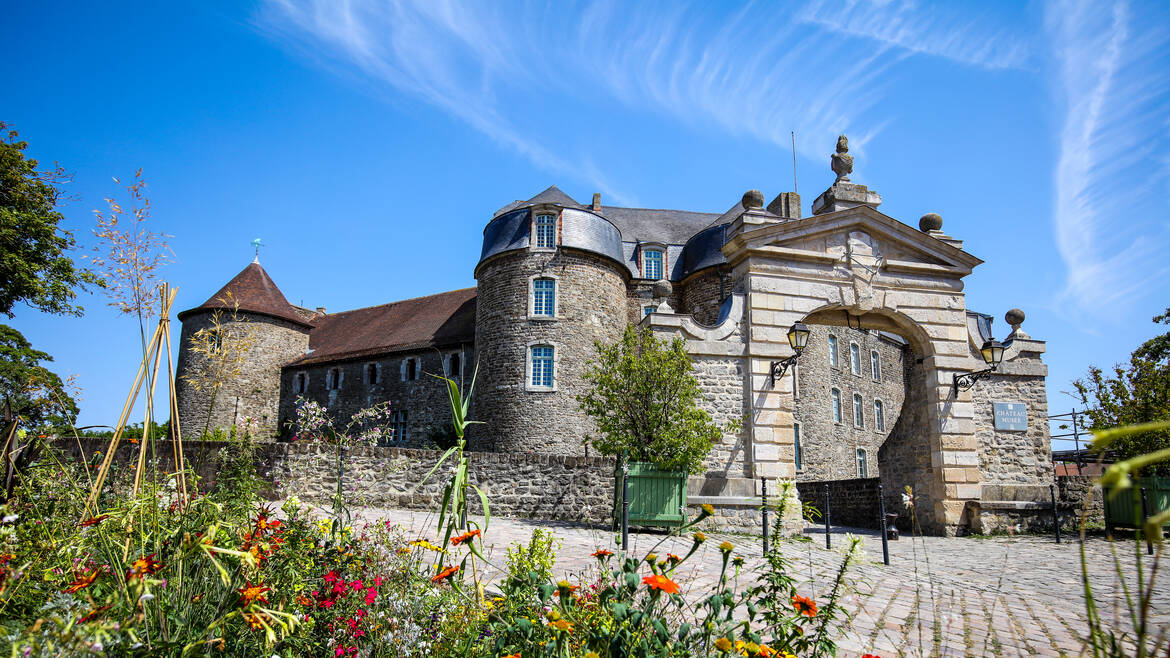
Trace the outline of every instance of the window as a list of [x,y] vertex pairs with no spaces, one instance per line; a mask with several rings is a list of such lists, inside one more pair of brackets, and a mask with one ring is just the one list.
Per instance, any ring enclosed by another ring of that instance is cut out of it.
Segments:
[[372,385],[377,385],[379,382],[379,368],[377,363],[368,363],[365,370],[367,384]]
[[393,426],[393,432],[391,440],[398,443],[405,442],[408,438],[408,430],[407,423],[408,415],[406,410],[400,410],[393,413],[391,417],[391,421]]
[[642,260],[643,278],[657,280],[663,278],[664,265],[664,253],[662,249],[653,248],[642,250]]
[[534,316],[549,317],[553,317],[555,313],[555,280],[550,278],[533,279],[533,308],[532,312]]
[[644,305],[643,308],[643,317],[647,316],[657,311],[657,305]]
[[556,248],[556,229],[557,219],[555,215],[549,214],[536,215],[534,222],[536,238],[535,242],[537,248]]
[[834,388],[831,391],[833,421],[836,423],[842,422],[842,411],[841,394],[838,389]]
[[856,453],[857,463],[857,473],[859,478],[868,478],[867,459],[867,453],[865,449],[857,449]]
[[872,377],[875,382],[881,382],[881,371],[880,356],[878,351],[872,350],[870,355],[871,357],[871,365]]
[[296,394],[304,394],[307,390],[307,376],[305,372],[296,373],[294,387]]
[[836,336],[832,335],[828,336],[829,362],[830,366],[834,368],[838,367],[838,342]]
[[800,432],[801,428],[799,422],[794,425],[794,456],[795,468],[798,472],[803,469],[802,460],[802,450]]
[[448,377],[454,378],[461,375],[461,357],[460,353],[453,353],[448,355],[446,373]]
[[336,390],[341,388],[341,372],[339,368],[335,367],[328,370],[326,376],[326,390]]
[[863,400],[861,395],[855,393],[853,396],[853,408],[854,426],[860,428],[864,426],[863,405]]
[[855,375],[860,375],[861,371],[860,351],[859,346],[855,343],[850,343],[850,361],[851,373]]
[[419,359],[415,357],[404,359],[402,365],[402,381],[413,381],[417,379],[419,375],[420,365]]
[[554,383],[554,350],[553,346],[531,346],[531,375],[530,382],[533,387],[544,388],[552,388]]
[[884,406],[881,400],[874,400],[873,406],[874,408],[875,429],[880,432],[884,431]]

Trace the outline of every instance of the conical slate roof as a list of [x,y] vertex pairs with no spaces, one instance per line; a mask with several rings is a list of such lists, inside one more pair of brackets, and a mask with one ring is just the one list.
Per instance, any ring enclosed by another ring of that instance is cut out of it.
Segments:
[[232,302],[238,304],[239,310],[271,316],[306,326],[311,326],[290,304],[258,261],[253,261],[214,295],[198,307],[181,312],[177,317],[181,322],[185,316],[199,311],[220,309],[231,310],[233,306]]

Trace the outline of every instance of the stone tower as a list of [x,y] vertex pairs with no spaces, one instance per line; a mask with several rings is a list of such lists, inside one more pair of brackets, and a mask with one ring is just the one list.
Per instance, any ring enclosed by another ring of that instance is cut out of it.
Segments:
[[611,342],[619,338],[627,321],[627,282],[620,232],[610,221],[581,205],[553,186],[528,201],[516,202],[498,211],[485,229],[482,255],[474,273],[477,279],[476,347],[479,364],[475,417],[488,423],[478,434],[482,443],[472,442],[475,450],[584,455],[583,438],[593,431],[592,422],[581,414],[575,397],[586,389],[582,376],[595,353],[594,341]]
[[[182,328],[178,359],[176,388],[181,426],[186,437],[197,438],[206,429],[227,428],[250,417],[259,422],[265,439],[277,433],[281,365],[303,355],[308,348],[311,315],[298,310],[288,302],[256,259],[202,305],[177,314]],[[217,362],[192,348],[192,339],[202,328],[214,333],[217,318],[220,336],[211,336],[210,344],[226,350],[228,361],[236,361],[239,366],[229,363],[219,366],[220,372],[238,369],[238,375],[217,378],[225,380],[216,393],[211,385],[216,379]],[[233,346],[247,346],[232,360]]]

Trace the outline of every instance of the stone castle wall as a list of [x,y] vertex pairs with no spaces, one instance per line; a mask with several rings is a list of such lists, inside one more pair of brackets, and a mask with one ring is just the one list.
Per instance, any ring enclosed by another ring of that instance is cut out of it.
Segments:
[[[1053,478],[1053,468],[1047,424],[1047,400],[1044,376],[1008,376],[993,374],[986,379],[980,380],[972,390],[975,434],[979,449],[978,472],[972,474],[981,477],[983,484],[1041,484],[1045,487]],[[1023,402],[1027,406],[1028,428],[1027,432],[995,430],[993,402]]]
[[697,322],[707,326],[712,326],[716,324],[722,302],[731,292],[729,281],[722,277],[718,268],[711,268],[698,273],[685,280],[682,284],[682,311],[692,315]]
[[698,356],[693,359],[694,373],[702,393],[701,407],[708,411],[717,425],[724,427],[734,420],[740,421],[740,431],[735,433],[725,433],[720,442],[713,447],[704,460],[707,475],[726,478],[751,477],[747,425],[746,419],[751,409],[744,391],[744,359],[737,357]]
[[[797,482],[859,478],[857,450],[866,450],[867,477],[877,477],[879,473],[879,450],[896,425],[906,395],[904,373],[908,349],[894,341],[877,333],[839,327],[812,325],[808,345],[798,361],[794,420],[799,426],[802,453],[801,468],[797,470]],[[863,424],[860,428],[854,425],[853,398],[854,393],[862,395]],[[840,391],[842,416],[840,423],[833,420],[831,391],[835,388]],[[851,373],[850,344],[858,344],[861,360],[859,374]],[[837,366],[830,365],[829,336],[837,338]],[[876,427],[874,400],[881,400],[883,407],[883,428]],[[877,350],[880,359],[879,376],[875,381],[871,365],[871,350]]]
[[193,380],[214,378],[209,360],[191,351],[191,339],[198,330],[213,328],[213,313],[209,311],[190,314],[183,321],[178,355],[176,388],[181,426],[186,437],[199,437],[206,428],[229,427],[251,417],[259,422],[266,436],[274,436],[278,431],[281,365],[304,354],[308,346],[308,328],[265,315],[239,313],[247,322],[227,322],[231,314],[225,313],[220,316],[221,331],[226,332],[223,341],[239,340],[242,336],[253,345],[245,354],[240,374],[227,379],[214,397],[207,385],[198,390]]
[[[609,343],[617,341],[628,321],[626,280],[616,263],[587,253],[561,247],[554,252],[525,250],[506,253],[482,263],[477,271],[478,281],[476,331],[480,371],[474,417],[487,423],[482,442],[473,444],[477,450],[508,452],[536,452],[567,455],[585,455],[584,439],[595,430],[593,423],[581,413],[575,397],[588,389],[582,375],[596,354],[595,341]],[[547,344],[555,347],[555,385],[553,390],[534,390],[530,385],[528,361],[529,347],[534,344]],[[537,275],[556,277],[557,313],[554,319],[530,317],[530,279]]]

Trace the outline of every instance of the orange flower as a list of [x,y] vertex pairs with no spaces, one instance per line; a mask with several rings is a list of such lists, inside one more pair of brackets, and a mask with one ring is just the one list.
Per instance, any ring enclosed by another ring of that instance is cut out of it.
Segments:
[[561,631],[571,632],[573,627],[571,623],[564,619],[560,619],[550,623],[549,626]]
[[432,583],[439,582],[449,578],[460,570],[460,566],[448,566],[440,571],[440,572],[431,578]]
[[798,613],[810,617],[815,617],[817,613],[817,607],[816,602],[808,598],[797,595],[793,595],[792,602],[794,608]]
[[310,598],[301,594],[296,597],[297,603],[303,606],[312,606],[314,602]]
[[88,587],[93,584],[100,574],[100,569],[95,569],[86,574],[75,574],[75,578],[71,584],[64,590],[64,593],[74,593],[80,590]]
[[112,607],[112,605],[104,605],[93,609],[86,615],[78,619],[78,623],[85,623],[94,619],[99,615]]
[[263,623],[264,617],[263,613],[253,613],[245,612],[241,615],[250,628],[255,629],[259,629],[263,627]]
[[481,531],[478,529],[474,529],[451,539],[450,542],[453,545],[459,545],[469,541],[476,536],[481,536]]
[[79,527],[90,527],[99,524],[104,520],[110,516],[108,514],[104,514],[99,516],[90,518],[86,520],[79,523]]
[[681,561],[681,559],[678,555],[674,554],[668,554],[667,557],[668,561],[672,563],[677,563]]
[[613,555],[612,551],[605,549],[600,549],[595,552],[591,554],[591,556],[600,559],[604,559],[609,557]]
[[660,590],[670,594],[674,594],[679,592],[679,587],[675,582],[664,576],[657,574],[643,578],[643,583],[647,585],[652,589]]
[[266,507],[261,507],[255,522],[255,528],[259,537],[268,531],[273,530],[278,530],[282,524],[280,520],[273,520],[269,518],[271,510]]
[[161,570],[163,565],[154,560],[154,553],[138,558],[131,563],[131,567],[127,573],[127,578],[132,580]]
[[521,658],[521,653],[516,653],[505,656],[501,657],[503,658]]
[[270,591],[270,587],[264,587],[260,585],[252,585],[248,580],[246,586],[239,589],[241,606],[248,606],[258,601],[259,602],[267,604],[268,602],[264,596],[264,592]]

